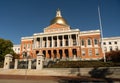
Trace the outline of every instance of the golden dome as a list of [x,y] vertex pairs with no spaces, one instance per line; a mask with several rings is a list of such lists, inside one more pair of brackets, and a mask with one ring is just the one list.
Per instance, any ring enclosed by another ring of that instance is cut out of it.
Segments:
[[62,17],[61,13],[62,12],[58,9],[56,13],[56,17],[50,21],[50,25],[55,24],[55,23],[60,24],[67,25],[67,21]]
[[60,17],[55,17],[52,21],[51,19],[50,25],[53,24],[57,23],[60,24],[67,25],[67,22],[64,18]]

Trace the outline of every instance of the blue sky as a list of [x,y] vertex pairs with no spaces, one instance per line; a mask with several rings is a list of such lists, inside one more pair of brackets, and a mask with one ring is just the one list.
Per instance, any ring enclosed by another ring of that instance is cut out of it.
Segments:
[[[43,32],[43,29],[48,26],[49,26],[51,20],[55,17],[56,11],[59,7],[60,11],[61,9],[62,15],[67,21],[71,28],[75,29],[77,28],[81,30],[82,31],[90,30],[94,30],[99,29],[99,25],[98,12],[97,8],[98,6],[98,0],[0,0],[0,38],[8,39],[12,41],[14,45],[15,44],[20,44],[21,37],[30,36],[31,36],[35,33]],[[100,3],[101,16],[102,20],[103,30],[104,37],[119,36],[120,36],[120,0],[100,0],[101,4]]]

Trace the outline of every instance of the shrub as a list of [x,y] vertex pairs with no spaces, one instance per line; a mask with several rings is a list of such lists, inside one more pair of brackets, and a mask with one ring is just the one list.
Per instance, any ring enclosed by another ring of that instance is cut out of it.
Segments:
[[120,51],[110,51],[112,52],[108,52],[107,51],[106,56],[107,61],[118,62],[120,62]]
[[62,61],[60,62],[52,65],[49,67],[56,68],[82,68],[95,67],[109,67],[120,66],[120,63],[106,62],[106,63],[99,61]]
[[2,62],[0,62],[0,68],[3,68],[4,63]]

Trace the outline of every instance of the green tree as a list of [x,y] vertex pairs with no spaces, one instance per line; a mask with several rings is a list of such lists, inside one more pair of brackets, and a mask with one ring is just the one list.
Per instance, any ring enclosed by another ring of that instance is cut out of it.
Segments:
[[12,48],[13,47],[13,43],[9,40],[7,40],[0,38],[0,62],[3,62],[4,60],[4,56],[7,54],[14,54],[14,52]]

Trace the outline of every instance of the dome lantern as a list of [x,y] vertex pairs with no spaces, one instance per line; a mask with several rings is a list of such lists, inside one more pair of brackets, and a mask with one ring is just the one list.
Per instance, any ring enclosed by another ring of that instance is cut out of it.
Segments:
[[56,17],[50,21],[50,25],[57,23],[58,24],[68,25],[66,20],[62,17],[61,12],[59,9],[56,11]]

